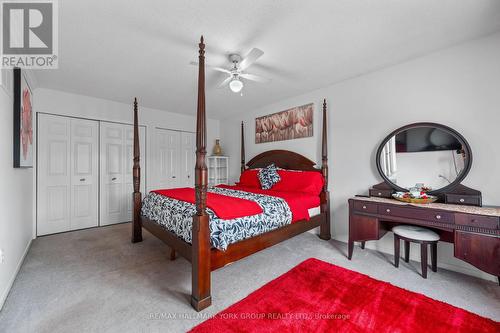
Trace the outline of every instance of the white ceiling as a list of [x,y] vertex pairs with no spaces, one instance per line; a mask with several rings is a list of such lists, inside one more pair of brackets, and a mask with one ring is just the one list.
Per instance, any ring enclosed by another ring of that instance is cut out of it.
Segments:
[[38,70],[35,75],[40,86],[128,103],[137,95],[141,105],[174,112],[194,114],[196,109],[197,68],[188,62],[197,60],[197,44],[201,33],[205,36],[207,46],[206,61],[210,65],[227,66],[226,54],[235,52],[245,54],[255,46],[266,52],[248,71],[271,78],[272,82],[267,84],[247,83],[241,96],[227,89],[217,89],[216,85],[225,78],[223,73],[207,70],[207,113],[210,118],[222,118],[231,114],[252,109],[415,57],[467,40],[500,30],[500,0],[336,0],[332,1],[276,0],[237,1],[233,0],[150,0],[144,1],[122,0],[59,0],[60,65],[58,70]]

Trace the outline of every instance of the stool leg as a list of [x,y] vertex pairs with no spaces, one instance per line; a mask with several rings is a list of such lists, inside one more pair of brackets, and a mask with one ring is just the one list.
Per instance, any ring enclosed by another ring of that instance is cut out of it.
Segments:
[[431,244],[431,261],[432,265],[431,268],[433,272],[437,272],[437,242],[435,242]]
[[361,244],[361,249],[365,249],[365,241],[362,241]]
[[398,236],[396,235],[394,235],[394,256],[395,256],[394,260],[394,264],[397,269],[399,266],[400,248],[400,240]]
[[409,262],[410,252],[410,242],[405,240],[404,242],[405,252],[405,258],[404,258],[407,263]]
[[427,267],[428,263],[427,250],[427,243],[421,243],[421,264],[422,276],[425,280],[427,277]]

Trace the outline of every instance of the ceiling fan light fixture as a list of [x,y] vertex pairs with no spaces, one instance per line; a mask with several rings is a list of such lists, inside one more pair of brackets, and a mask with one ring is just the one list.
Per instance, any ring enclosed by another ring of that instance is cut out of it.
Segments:
[[237,78],[234,78],[229,84],[230,89],[235,93],[237,93],[241,91],[243,87],[244,86],[242,81]]

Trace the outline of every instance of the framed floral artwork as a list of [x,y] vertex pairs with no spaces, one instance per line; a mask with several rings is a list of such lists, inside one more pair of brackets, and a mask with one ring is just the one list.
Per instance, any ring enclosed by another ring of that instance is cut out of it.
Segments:
[[33,167],[33,124],[32,91],[24,74],[19,68],[14,68],[13,79],[13,100],[14,122],[14,135],[13,139],[14,145],[14,168],[29,168]]
[[313,135],[313,113],[314,107],[313,103],[299,106],[286,110],[261,117],[255,119],[255,144],[261,143],[288,140],[301,138],[312,137]]

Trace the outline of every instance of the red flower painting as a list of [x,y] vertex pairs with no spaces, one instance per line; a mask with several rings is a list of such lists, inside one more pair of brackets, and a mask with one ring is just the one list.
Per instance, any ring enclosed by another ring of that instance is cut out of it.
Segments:
[[256,131],[255,136],[255,143],[261,143],[286,140],[309,137],[313,136],[313,104],[311,103],[262,117],[256,118],[255,122],[255,127]]
[[28,88],[24,88],[22,92],[22,99],[21,122],[21,132],[22,156],[25,161],[28,157],[28,151],[33,142],[32,114],[31,94]]

